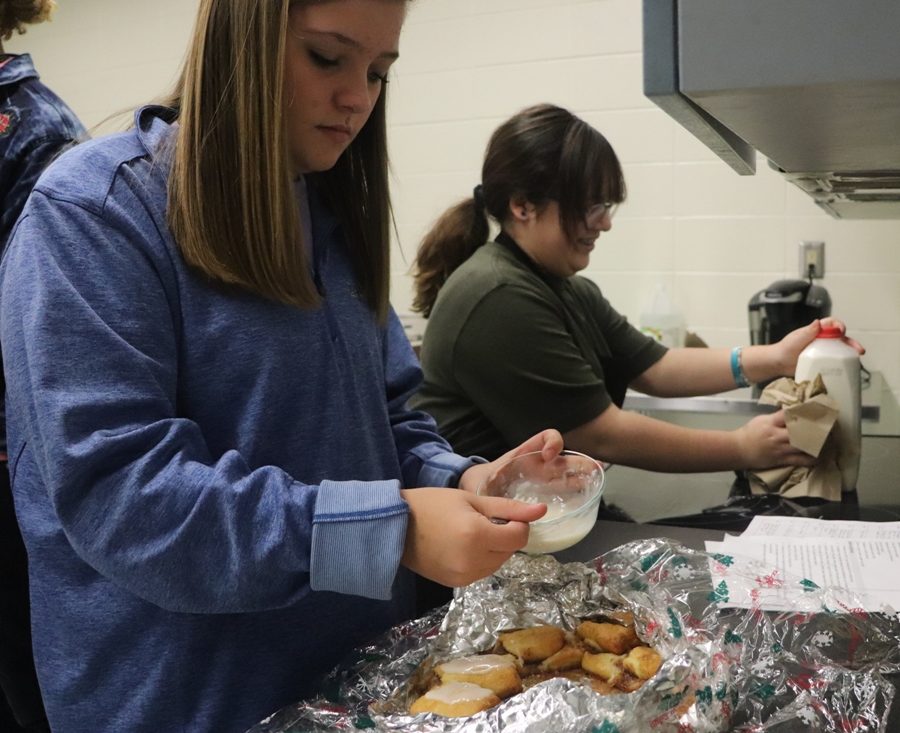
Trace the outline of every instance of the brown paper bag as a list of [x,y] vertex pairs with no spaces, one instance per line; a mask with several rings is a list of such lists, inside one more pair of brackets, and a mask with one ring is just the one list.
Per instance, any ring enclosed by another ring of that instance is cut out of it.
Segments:
[[841,476],[836,461],[836,432],[834,428],[838,414],[838,405],[828,394],[818,374],[813,381],[796,383],[792,378],[781,378],[768,385],[759,399],[759,404],[779,405],[785,410],[785,420],[791,445],[817,458],[816,464],[810,468],[788,466],[748,473],[752,492],[758,494],[776,492],[787,498],[810,497],[839,501],[841,497]]

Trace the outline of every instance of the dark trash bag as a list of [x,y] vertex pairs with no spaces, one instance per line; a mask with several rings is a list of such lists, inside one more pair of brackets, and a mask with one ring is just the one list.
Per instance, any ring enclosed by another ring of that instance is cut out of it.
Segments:
[[812,517],[822,516],[821,511],[822,507],[834,503],[818,499],[787,499],[777,494],[753,495],[745,471],[735,471],[735,479],[730,490],[728,499],[722,504],[707,508],[698,513],[650,520],[651,524],[700,528],[728,531],[744,531],[755,516],[766,515]]

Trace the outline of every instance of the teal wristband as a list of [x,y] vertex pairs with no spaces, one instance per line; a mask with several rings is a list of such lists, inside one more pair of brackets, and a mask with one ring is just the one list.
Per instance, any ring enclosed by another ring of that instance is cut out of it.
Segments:
[[745,375],[742,367],[741,358],[742,347],[738,346],[732,349],[731,354],[730,361],[732,376],[737,387],[748,387],[750,384]]

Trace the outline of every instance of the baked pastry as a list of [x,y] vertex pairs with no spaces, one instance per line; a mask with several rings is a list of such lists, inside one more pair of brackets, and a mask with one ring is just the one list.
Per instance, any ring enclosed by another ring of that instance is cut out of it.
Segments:
[[522,684],[514,657],[510,655],[483,654],[457,658],[435,666],[435,672],[443,683],[456,682],[465,682],[475,684],[488,689],[501,698],[505,698],[522,690]]
[[651,648],[646,646],[639,646],[630,650],[623,660],[623,665],[626,670],[641,680],[647,680],[655,675],[662,663],[662,659],[658,652]]
[[616,686],[620,681],[624,675],[623,656],[606,652],[596,653],[585,652],[582,662],[582,668],[611,685]]
[[589,681],[591,688],[600,695],[607,695],[624,694],[624,691],[595,676],[590,676]]
[[560,650],[565,645],[565,635],[562,629],[556,626],[544,625],[501,633],[499,637],[499,641],[505,650],[513,654],[524,663],[541,662]]
[[578,625],[576,632],[586,645],[598,651],[611,653],[619,655],[640,644],[639,640],[633,627],[611,623],[586,621]]
[[431,713],[446,717],[457,717],[470,716],[494,706],[500,703],[500,699],[490,690],[471,683],[461,682],[450,682],[432,688],[423,695],[415,700],[410,707],[410,714]]
[[556,626],[545,625],[500,633],[492,653],[468,656],[450,660],[428,670],[417,687],[421,689],[439,679],[440,683],[415,700],[410,709],[410,713],[429,712],[448,717],[472,715],[500,703],[503,699],[554,677],[562,677],[591,686],[597,693],[604,695],[621,694],[635,691],[658,672],[663,660],[657,651],[641,643],[634,629],[632,613],[625,611],[613,611],[603,617],[614,622],[586,621],[579,624],[574,635]]
[[539,666],[540,671],[554,672],[580,668],[585,651],[583,649],[573,644],[567,644],[558,651],[542,661]]
[[626,671],[621,678],[617,681],[616,686],[618,689],[626,693],[630,693],[639,689],[644,685],[645,681],[634,676],[630,673]]

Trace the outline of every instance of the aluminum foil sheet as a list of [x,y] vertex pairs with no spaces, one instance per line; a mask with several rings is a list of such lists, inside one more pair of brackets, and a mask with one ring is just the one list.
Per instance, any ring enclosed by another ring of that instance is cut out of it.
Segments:
[[[319,697],[282,709],[247,733],[297,733],[308,731],[377,730],[413,733],[500,732],[604,733],[742,731],[822,731],[826,733],[884,731],[895,688],[883,675],[900,672],[900,617],[889,610],[877,615],[860,611],[856,599],[837,589],[823,589],[798,578],[805,591],[790,613],[722,607],[735,577],[763,588],[776,572],[749,561],[691,550],[664,538],[627,543],[588,563],[559,564],[552,556],[515,555],[494,575],[458,591],[452,603],[422,618],[396,627],[337,668],[324,680]],[[455,657],[491,650],[500,631],[549,623],[571,630],[583,619],[623,608],[634,612],[638,635],[661,653],[665,661],[656,676],[632,694],[600,696],[587,686],[561,677],[542,682],[484,712],[465,718],[443,718],[428,714],[409,716],[408,705],[422,690],[418,682],[434,665]],[[728,582],[716,571],[728,565]]]

